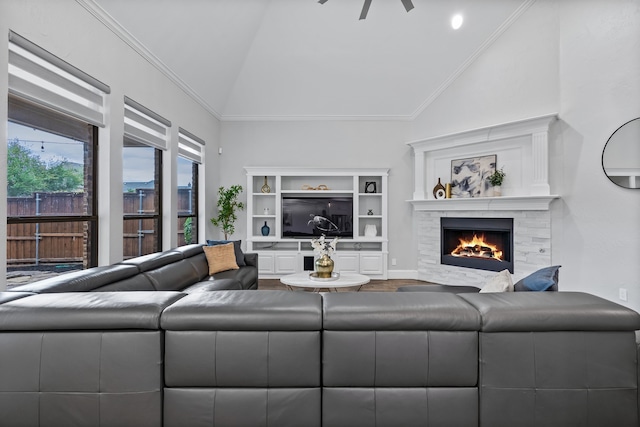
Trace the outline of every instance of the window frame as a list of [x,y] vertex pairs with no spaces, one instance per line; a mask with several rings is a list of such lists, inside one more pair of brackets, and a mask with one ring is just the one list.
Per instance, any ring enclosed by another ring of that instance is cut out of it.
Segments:
[[8,105],[8,121],[81,141],[85,144],[90,144],[90,165],[85,164],[84,168],[91,167],[91,174],[85,174],[93,177],[89,185],[85,184],[85,189],[91,192],[89,196],[90,214],[73,215],[11,216],[7,215],[7,225],[34,224],[72,222],[88,222],[88,248],[86,260],[83,256],[83,269],[98,266],[98,195],[97,191],[98,147],[98,127],[93,124],[87,123],[44,106],[23,99],[10,93]]
[[[162,249],[163,236],[162,231],[162,224],[163,212],[162,207],[163,199],[162,195],[163,183],[163,151],[155,146],[139,143],[135,143],[139,145],[131,145],[131,147],[138,146],[142,146],[150,148],[154,150],[154,193],[156,210],[155,213],[140,213],[132,214],[123,212],[123,227],[124,221],[133,220],[139,220],[154,219],[156,226],[156,243],[153,252],[160,252]],[[123,145],[123,150],[127,149],[126,141]],[[144,253],[140,253],[134,256],[147,255]],[[123,251],[125,243],[123,234]]]

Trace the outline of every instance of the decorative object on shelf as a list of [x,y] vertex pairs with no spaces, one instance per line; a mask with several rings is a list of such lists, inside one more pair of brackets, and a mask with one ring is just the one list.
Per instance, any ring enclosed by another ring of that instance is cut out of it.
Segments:
[[451,194],[452,192],[452,188],[451,183],[447,183],[445,186],[445,198],[449,199],[453,196]]
[[478,157],[463,159],[451,160],[451,173],[452,197],[468,198],[479,197],[485,197],[490,195],[490,185],[488,179],[496,170],[496,155],[487,155]]
[[270,228],[267,224],[267,221],[265,221],[263,226],[261,228],[261,232],[262,236],[268,236],[270,232]]
[[329,187],[326,185],[322,184],[316,187],[311,186],[307,184],[305,184],[301,186],[302,190],[312,190],[310,191],[317,190],[325,190],[323,191],[329,190]]
[[377,183],[375,182],[366,182],[365,185],[365,193],[377,193]]
[[498,197],[496,196],[501,196],[502,192],[501,191],[501,186],[503,182],[506,175],[502,168],[498,169],[500,170],[496,169],[488,178],[489,183],[492,187],[493,191],[492,195]]
[[370,209],[367,211],[367,215],[374,215],[373,211],[374,210]]
[[377,235],[377,228],[375,224],[366,224],[364,229],[364,233],[365,237],[376,237]]
[[244,204],[238,200],[238,195],[243,191],[243,187],[240,185],[233,185],[229,188],[219,187],[218,194],[219,195],[217,205],[218,211],[218,215],[210,219],[211,223],[215,226],[221,228],[224,234],[225,241],[227,240],[229,235],[234,233],[235,229],[234,223],[237,219],[236,211],[240,211],[244,209]]
[[265,215],[269,215],[270,213],[270,211],[268,207],[265,207],[263,210],[263,214]]
[[334,266],[334,262],[330,257],[336,249],[338,238],[336,237],[330,241],[327,241],[324,234],[317,239],[312,239],[311,244],[314,252],[320,256],[315,262],[315,267],[318,278],[330,278],[332,274]]
[[444,199],[446,195],[445,188],[441,183],[441,179],[439,177],[438,179],[438,183],[434,186],[433,190],[433,194],[436,199]]
[[269,184],[268,186],[267,176],[264,176],[264,183],[262,187],[261,188],[261,192],[264,193],[270,193],[271,190]]

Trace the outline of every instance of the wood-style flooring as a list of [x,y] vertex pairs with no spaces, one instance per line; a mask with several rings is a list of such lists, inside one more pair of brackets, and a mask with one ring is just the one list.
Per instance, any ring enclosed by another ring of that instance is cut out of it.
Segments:
[[[381,292],[395,292],[399,286],[412,285],[423,285],[428,286],[433,284],[431,283],[419,280],[405,279],[394,279],[392,280],[371,280],[368,284],[364,285],[360,291]],[[258,284],[258,290],[287,290],[286,286],[281,283],[278,279],[259,279]],[[354,291],[357,287],[352,288],[342,288],[337,291],[344,292]]]

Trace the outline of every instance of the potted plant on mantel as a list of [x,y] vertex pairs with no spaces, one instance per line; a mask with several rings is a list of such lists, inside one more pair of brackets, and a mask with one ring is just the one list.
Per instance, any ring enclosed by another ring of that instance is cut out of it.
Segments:
[[506,175],[502,168],[498,169],[500,170],[496,169],[493,174],[488,177],[489,182],[493,188],[493,196],[501,196],[502,194],[501,190],[501,186],[503,182]]
[[240,211],[244,209],[244,204],[238,200],[238,195],[243,191],[243,187],[240,185],[232,185],[230,188],[220,187],[218,191],[219,198],[217,203],[218,211],[218,216],[210,219],[211,223],[215,226],[221,228],[224,234],[224,239],[227,240],[229,235],[234,233],[235,229],[234,223],[237,219],[236,211]]

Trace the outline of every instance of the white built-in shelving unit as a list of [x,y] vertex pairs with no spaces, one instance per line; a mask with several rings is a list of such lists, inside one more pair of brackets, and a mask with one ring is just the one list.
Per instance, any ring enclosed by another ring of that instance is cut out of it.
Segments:
[[[351,224],[353,238],[340,238],[335,252],[332,257],[335,263],[335,271],[361,273],[376,279],[387,279],[388,239],[388,169],[295,168],[279,167],[246,167],[247,179],[247,251],[259,253],[259,277],[275,277],[305,271],[305,260],[308,266],[314,255],[309,238],[298,238],[282,237],[282,198],[288,196],[307,196],[351,198],[353,207]],[[366,225],[375,225],[376,236],[365,236]],[[269,234],[264,236],[261,231],[265,224],[269,227]],[[262,192],[265,181],[270,191]],[[375,183],[366,190],[366,183]],[[375,184],[375,192],[370,191]]]

